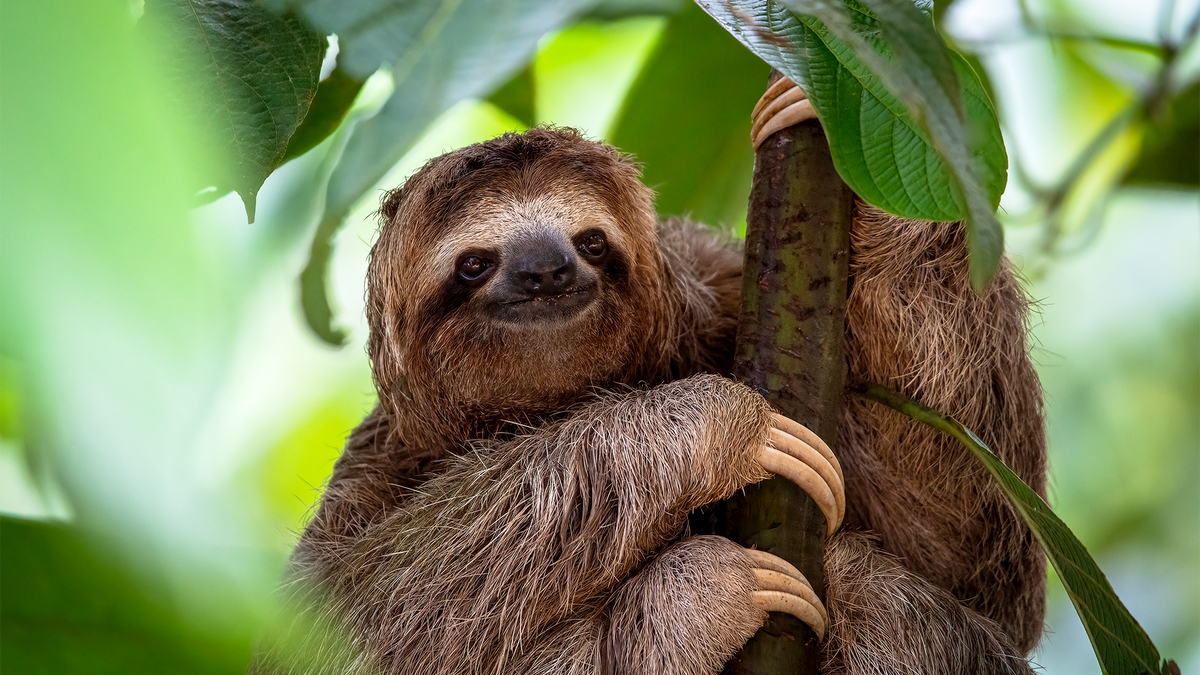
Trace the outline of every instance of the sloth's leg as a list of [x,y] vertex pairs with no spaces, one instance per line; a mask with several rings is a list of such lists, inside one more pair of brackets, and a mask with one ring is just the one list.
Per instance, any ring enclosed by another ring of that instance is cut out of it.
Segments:
[[698,675],[717,672],[766,621],[768,610],[790,613],[809,624],[819,636],[824,634],[827,620],[824,608],[802,575],[786,561],[765,552],[746,549],[720,536],[700,536],[686,539],[667,548],[618,590],[609,609],[607,627],[602,629],[599,647],[600,672],[658,675]]
[[1033,675],[1030,665],[996,623],[958,602],[950,593],[905,568],[897,559],[879,550],[869,538],[859,533],[842,533],[830,541],[826,551],[827,597],[831,619],[821,672],[827,675],[877,675],[881,673],[969,673],[981,675]]
[[753,109],[751,134],[753,146],[756,150],[771,134],[809,119],[815,118],[816,114],[805,93],[788,78],[782,77],[770,86]]

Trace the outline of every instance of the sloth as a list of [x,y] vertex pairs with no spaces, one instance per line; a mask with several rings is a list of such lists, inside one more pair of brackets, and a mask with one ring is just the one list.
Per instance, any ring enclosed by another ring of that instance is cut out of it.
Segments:
[[[384,196],[368,273],[368,347],[379,404],[353,432],[288,567],[289,645],[260,653],[250,668],[255,673],[717,673],[775,610],[792,613],[821,635],[825,673],[1030,673],[1026,657],[1042,631],[1044,563],[1035,541],[986,474],[960,446],[874,403],[848,397],[834,453],[808,430],[771,410],[761,395],[730,379],[741,285],[741,252],[731,238],[680,218],[658,222],[650,192],[631,159],[568,128],[532,128],[441,155]],[[982,296],[970,291],[962,225],[899,219],[859,203],[853,229],[846,344],[851,377],[888,385],[958,416],[1039,493],[1045,493],[1040,386],[1028,358],[1025,319],[1028,303],[1007,267]],[[814,497],[836,533],[826,543],[827,602],[821,603],[796,568],[767,552],[746,549],[718,535],[687,536],[687,514],[772,474],[788,477]]]

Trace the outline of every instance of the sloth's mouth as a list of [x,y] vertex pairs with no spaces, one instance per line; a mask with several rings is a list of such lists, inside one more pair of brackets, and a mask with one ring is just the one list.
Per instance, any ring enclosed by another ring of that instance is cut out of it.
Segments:
[[539,297],[536,296],[517,300],[502,302],[501,304],[512,306],[530,303],[547,303],[552,304],[570,297],[588,292],[591,289],[580,288],[569,290],[559,295]]
[[492,306],[492,312],[499,320],[525,325],[536,322],[555,322],[569,320],[583,313],[592,303],[595,297],[596,285],[575,287],[556,295],[533,295],[501,300]]

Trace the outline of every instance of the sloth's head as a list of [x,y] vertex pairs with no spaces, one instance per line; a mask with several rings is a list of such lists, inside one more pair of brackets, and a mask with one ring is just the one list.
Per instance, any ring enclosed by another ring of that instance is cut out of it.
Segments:
[[637,167],[611,147],[587,140],[572,130],[534,129],[524,134],[510,134],[437,157],[383,199],[380,236],[372,251],[368,279],[368,312],[371,358],[381,397],[430,393],[452,405],[503,411],[553,409],[593,385],[627,377],[645,351],[650,331],[659,330],[664,280],[651,193],[640,181]]

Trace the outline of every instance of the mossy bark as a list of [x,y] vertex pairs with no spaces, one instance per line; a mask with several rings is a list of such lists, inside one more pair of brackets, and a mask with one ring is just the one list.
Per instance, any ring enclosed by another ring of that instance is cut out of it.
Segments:
[[[807,426],[833,446],[841,413],[846,373],[844,338],[848,281],[849,231],[853,213],[853,194],[836,173],[823,129],[814,119],[772,135],[757,151],[748,215],[742,304],[735,357],[735,376],[762,393],[777,410]],[[779,555],[796,565],[825,600],[823,557],[826,525],[824,517],[811,499],[788,480],[774,478],[746,489],[714,510],[710,521],[717,531],[746,546],[752,546]],[[727,667],[725,673],[764,675],[819,672],[819,646],[813,631],[790,615],[772,614],[770,621]]]

